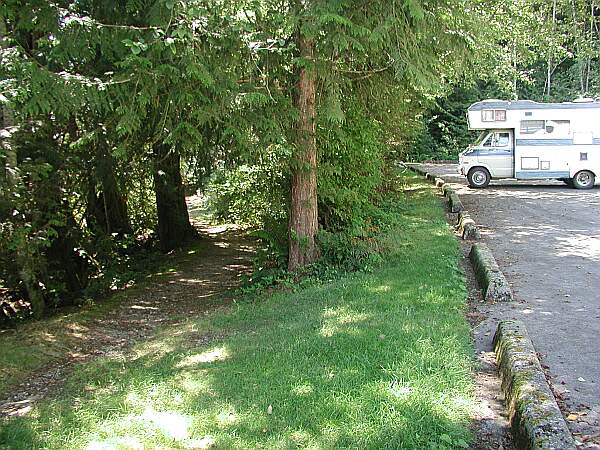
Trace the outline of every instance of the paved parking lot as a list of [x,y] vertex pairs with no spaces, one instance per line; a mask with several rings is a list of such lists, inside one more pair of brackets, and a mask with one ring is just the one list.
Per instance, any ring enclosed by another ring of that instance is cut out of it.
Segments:
[[488,188],[479,190],[468,188],[465,179],[457,174],[457,164],[425,165],[426,170],[453,184],[463,203],[481,229],[484,241],[489,245],[513,289],[516,303],[493,305],[487,308],[488,316],[475,331],[477,345],[488,352],[491,347],[491,340],[498,320],[512,318],[524,320],[559,401],[563,404],[565,416],[572,413],[568,422],[575,437],[586,443],[581,448],[600,448],[600,427],[600,188],[587,191],[571,189],[559,181],[529,182],[509,180],[493,181]]

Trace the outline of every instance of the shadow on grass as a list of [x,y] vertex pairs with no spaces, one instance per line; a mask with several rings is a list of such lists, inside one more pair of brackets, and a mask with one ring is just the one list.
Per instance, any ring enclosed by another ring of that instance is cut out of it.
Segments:
[[[22,418],[7,423],[0,432],[0,442],[12,446],[61,448],[96,443],[100,449],[129,443],[167,445],[184,449],[190,440],[211,437],[219,446],[236,448],[314,446],[321,448],[359,447],[364,448],[446,448],[469,439],[465,429],[470,399],[468,376],[470,368],[468,331],[457,318],[456,306],[447,294],[428,287],[406,288],[391,271],[375,285],[362,276],[321,289],[312,289],[289,301],[283,297],[258,306],[243,308],[233,315],[216,317],[208,328],[227,334],[200,335],[192,330],[207,328],[203,323],[192,324],[179,336],[165,340],[164,336],[149,344],[129,361],[101,360],[76,373],[65,391],[67,398],[44,405],[36,420]],[[74,433],[81,433],[81,439],[71,440]],[[376,294],[379,286],[389,287]]]
[[202,448],[358,448],[438,449],[467,447],[470,437],[468,429],[472,409],[473,387],[470,375],[473,361],[468,327],[463,315],[465,294],[463,277],[456,268],[458,247],[445,225],[425,207],[421,227],[408,223],[397,240],[418,242],[417,246],[398,246],[398,253],[388,259],[386,267],[371,274],[352,275],[323,286],[315,286],[293,294],[280,294],[176,328],[170,326],[154,339],[137,347],[126,359],[102,359],[77,369],[59,398],[43,404],[33,417],[13,419],[0,425],[0,446],[11,448]]

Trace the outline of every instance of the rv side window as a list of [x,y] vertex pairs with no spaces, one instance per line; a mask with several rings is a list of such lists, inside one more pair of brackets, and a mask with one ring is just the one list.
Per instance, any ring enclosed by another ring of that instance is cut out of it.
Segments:
[[494,135],[492,132],[484,141],[483,146],[486,147],[491,147],[493,141]]
[[490,122],[494,121],[494,110],[482,110],[482,121],[485,122]]
[[496,147],[504,147],[508,146],[509,142],[509,133],[507,132],[501,132],[496,134]]
[[506,110],[482,110],[482,121],[485,122],[502,121],[506,121]]
[[548,120],[546,122],[545,129],[546,133],[550,134],[553,133],[559,135],[570,135],[570,120]]
[[521,134],[533,134],[542,130],[544,130],[545,126],[545,120],[522,120],[520,123],[520,130]]

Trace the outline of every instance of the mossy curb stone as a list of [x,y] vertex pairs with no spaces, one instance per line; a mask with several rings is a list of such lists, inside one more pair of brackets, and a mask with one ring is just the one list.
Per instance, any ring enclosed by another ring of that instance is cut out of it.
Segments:
[[469,213],[463,210],[459,213],[458,220],[457,228],[459,233],[464,240],[477,240],[481,238],[481,234],[479,229],[476,225],[474,221],[469,214]]
[[469,256],[477,278],[484,292],[484,299],[487,301],[512,301],[513,297],[510,287],[504,275],[500,270],[489,248],[484,243],[475,243],[472,247]]
[[524,324],[520,321],[507,320],[499,323],[494,339],[494,347],[505,396],[515,443],[515,448],[538,450],[574,450],[576,446],[544,375],[535,351]]
[[449,199],[450,211],[453,213],[458,213],[464,210],[464,207],[461,201],[455,191],[451,190],[449,194]]

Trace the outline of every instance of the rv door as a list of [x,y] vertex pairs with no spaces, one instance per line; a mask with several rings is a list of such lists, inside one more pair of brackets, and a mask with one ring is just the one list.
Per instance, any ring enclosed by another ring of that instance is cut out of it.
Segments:
[[484,141],[478,154],[479,163],[488,167],[492,178],[510,178],[514,177],[514,155],[513,134],[513,130],[498,130],[490,133]]

